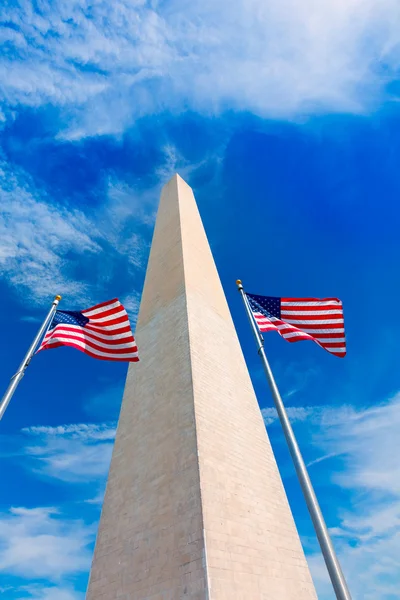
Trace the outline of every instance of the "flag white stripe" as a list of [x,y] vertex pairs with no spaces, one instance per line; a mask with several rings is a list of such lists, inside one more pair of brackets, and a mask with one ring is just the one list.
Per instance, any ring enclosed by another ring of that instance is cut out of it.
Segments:
[[90,318],[90,324],[96,325],[102,323],[119,318],[122,316],[126,316],[128,319],[126,311],[121,307],[122,308],[118,311],[117,311],[112,314],[105,317],[96,318],[94,319]]
[[298,310],[297,311],[285,310],[281,310],[281,317],[288,316],[296,316],[300,317],[305,316],[310,316],[329,315],[333,315],[342,316],[342,311],[338,309],[329,309],[327,310],[320,310],[306,311],[302,312]]
[[322,333],[344,333],[344,328],[331,328],[315,329],[311,329],[303,328],[302,326],[301,330],[307,333],[309,333],[313,335],[313,337],[319,337],[315,334]]
[[[326,338],[320,337],[316,335],[311,335],[304,331],[300,330],[295,330],[297,331],[290,330],[286,332],[280,327],[278,332],[286,339],[305,336],[310,339],[319,341],[321,344],[325,345],[331,343],[345,343],[345,337],[335,338]],[[275,326],[271,325],[267,328],[264,328],[260,331],[264,332],[279,329]]]
[[[317,334],[320,333],[344,333],[344,328],[334,328],[312,329],[302,328],[299,330],[306,333],[309,333],[313,335],[313,337],[318,337]],[[295,330],[295,326],[291,327],[292,326],[284,324],[282,325],[275,325],[269,324],[269,329],[275,329],[282,330],[286,329],[292,332],[294,328]],[[268,327],[268,323],[266,324],[259,324],[260,329],[266,326]]]
[[[346,342],[344,337],[336,338],[322,338],[317,336],[313,336],[302,331],[298,333],[301,335],[307,335],[309,338],[318,340],[325,345],[325,344],[334,343],[342,343]],[[293,337],[295,332],[289,332],[291,333],[281,334],[286,338]]]
[[297,337],[306,336],[310,338],[313,336],[311,336],[305,332],[298,330],[296,331],[291,331],[286,333],[282,333],[282,336],[288,339],[290,338]]
[[135,351],[128,353],[114,354],[116,353],[108,353],[100,351],[88,346],[84,343],[77,340],[71,340],[71,338],[52,338],[45,346],[50,346],[56,343],[62,343],[66,345],[72,344],[79,346],[83,349],[86,349],[95,355],[100,356],[106,358],[117,358],[121,359],[126,358],[137,356],[137,349],[135,345]]
[[313,306],[320,307],[331,306],[342,307],[342,303],[339,301],[332,300],[330,301],[281,301],[281,307],[298,306],[310,307]]
[[324,346],[325,349],[330,352],[335,353],[345,353],[346,351],[346,347],[337,347],[339,348],[334,347]]
[[116,302],[110,304],[106,304],[106,305],[95,309],[83,311],[82,312],[83,315],[89,318],[92,316],[105,312],[114,308],[117,308],[118,306],[122,306],[118,300],[114,301]]
[[96,327],[95,323],[91,321],[89,323],[91,332],[92,331],[113,331],[118,330],[124,328],[128,325],[129,325],[129,321],[127,317],[126,321],[124,321],[120,323],[112,325],[106,325],[98,327]]
[[[77,341],[76,337],[85,342],[86,340],[92,344],[94,344],[103,348],[111,350],[115,349],[132,348],[136,348],[136,344],[133,340],[129,342],[120,344],[108,344],[94,339],[87,336],[83,333],[75,332],[70,332],[66,336],[64,332],[58,332],[50,338],[53,340],[61,341],[67,339],[69,339],[74,342]],[[91,346],[87,345],[91,348]]]
[[[297,327],[293,322],[289,322],[279,323],[280,320],[274,317],[268,318],[263,316],[259,316],[258,317],[259,313],[254,313],[255,319],[259,326],[271,325],[275,329],[299,329],[306,332],[313,333],[313,332],[322,333],[326,332],[329,333],[340,333],[344,332],[344,328],[313,328],[309,329],[306,327]],[[305,321],[304,325],[314,324],[321,325],[325,323],[325,321]],[[329,323],[342,323],[343,319],[335,321],[329,321]]]
[[74,325],[64,324],[59,324],[52,330],[47,333],[44,339],[48,339],[53,334],[62,331],[66,333],[73,332],[77,331],[77,329],[84,332],[88,337],[95,336],[105,340],[122,340],[125,338],[132,337],[132,331],[125,332],[118,334],[104,334],[100,332],[94,331],[92,329],[82,328],[78,326]]
[[253,313],[257,321],[258,320],[262,321],[264,320],[267,322],[279,321],[280,320],[276,317],[270,316],[272,317],[267,317],[261,313],[257,312],[257,313],[255,312]]

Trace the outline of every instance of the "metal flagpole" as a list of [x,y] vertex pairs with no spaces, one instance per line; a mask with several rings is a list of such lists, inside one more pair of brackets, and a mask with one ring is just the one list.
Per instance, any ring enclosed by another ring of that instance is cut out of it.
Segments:
[[40,340],[50,323],[55,313],[62,296],[58,295],[54,299],[51,308],[33,341],[26,354],[17,371],[11,379],[8,387],[0,403],[0,419],[2,418],[11,399],[17,387],[24,375],[26,368],[27,368]]
[[314,527],[336,596],[337,600],[351,600],[351,596],[337,557],[315,493],[286,411],[266,355],[263,343],[263,338],[256,324],[241,281],[237,279],[237,283],[254,336],[258,350],[271,391],[275,405],[294,464]]

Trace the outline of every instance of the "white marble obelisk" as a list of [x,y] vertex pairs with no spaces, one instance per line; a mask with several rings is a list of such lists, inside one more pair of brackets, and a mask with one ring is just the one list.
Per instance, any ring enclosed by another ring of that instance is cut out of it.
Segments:
[[136,333],[141,361],[129,369],[86,600],[316,600],[315,591],[227,304],[191,188],[177,174],[163,189],[149,261]]

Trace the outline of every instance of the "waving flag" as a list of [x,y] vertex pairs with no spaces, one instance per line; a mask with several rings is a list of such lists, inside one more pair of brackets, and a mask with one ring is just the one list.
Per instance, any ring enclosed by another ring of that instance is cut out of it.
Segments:
[[128,316],[125,309],[117,298],[82,311],[56,311],[50,326],[38,351],[64,346],[71,346],[95,358],[105,360],[134,362],[139,360],[137,346],[130,325]]
[[334,298],[319,299],[311,298],[285,298],[260,296],[246,293],[253,315],[260,331],[265,332],[276,329],[280,335],[289,342],[295,342],[303,340],[312,340],[329,352],[340,357],[344,357],[346,353],[346,345],[344,327],[344,322],[342,302]]

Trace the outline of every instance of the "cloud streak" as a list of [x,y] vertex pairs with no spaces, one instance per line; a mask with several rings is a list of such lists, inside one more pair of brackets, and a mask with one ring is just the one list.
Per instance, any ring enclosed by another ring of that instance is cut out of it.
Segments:
[[[56,586],[48,587],[50,586],[32,585],[21,587],[21,592],[24,596],[20,596],[20,600],[84,600],[84,594],[74,591],[67,587]],[[29,593],[29,597],[24,595]]]
[[25,446],[24,453],[30,458],[32,467],[35,472],[45,476],[67,482],[83,483],[94,482],[103,485],[109,466],[115,434],[115,426],[108,424],[97,425],[93,424],[79,424],[54,427],[33,427],[22,431],[33,439],[33,443],[29,443]]

